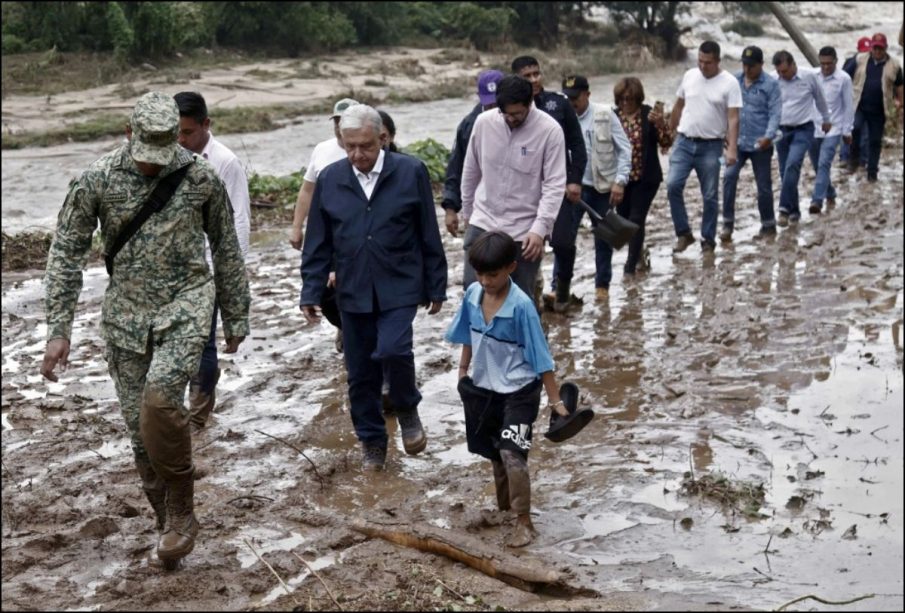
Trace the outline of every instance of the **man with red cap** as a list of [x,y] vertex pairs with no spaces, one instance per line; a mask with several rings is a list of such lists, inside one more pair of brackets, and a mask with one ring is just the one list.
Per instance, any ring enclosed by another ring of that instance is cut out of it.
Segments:
[[[860,54],[869,54],[871,49],[871,37],[867,36],[862,36],[857,43],[857,52],[845,60],[842,70],[851,76],[853,75],[857,64],[857,59]],[[866,130],[862,130],[859,148],[860,152],[860,159],[856,161],[855,168],[859,165],[866,168],[867,164],[867,155],[869,146],[868,141],[868,134]],[[849,166],[851,144],[843,142],[840,147],[840,166],[845,167]]]
[[853,85],[853,105],[856,110],[849,166],[856,166],[859,153],[861,131],[865,125],[869,135],[869,150],[867,172],[868,181],[875,182],[878,178],[879,159],[883,133],[887,114],[901,112],[903,103],[903,70],[896,61],[887,54],[888,45],[886,37],[883,33],[875,33],[871,39],[871,54],[859,54],[856,59],[856,66],[851,74]]

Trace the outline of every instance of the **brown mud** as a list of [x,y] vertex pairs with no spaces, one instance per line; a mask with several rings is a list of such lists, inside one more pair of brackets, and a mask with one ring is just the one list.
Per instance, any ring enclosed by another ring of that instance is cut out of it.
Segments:
[[[328,324],[306,325],[297,308],[299,254],[286,246],[284,228],[256,232],[248,269],[252,292],[252,333],[235,356],[222,355],[218,403],[208,428],[195,438],[197,511],[202,527],[195,550],[177,572],[165,572],[155,559],[152,513],[142,494],[97,331],[106,273],[97,264],[88,268],[76,318],[70,367],[54,385],[38,375],[45,334],[40,271],[4,275],[2,286],[3,374],[2,609],[193,610],[338,609],[321,580],[346,610],[597,610],[773,608],[807,593],[838,601],[875,593],[846,610],[901,610],[903,519],[903,211],[902,150],[900,142],[885,150],[879,184],[834,168],[839,204],[764,243],[758,242],[754,187],[749,168],[742,172],[735,240],[703,258],[697,245],[677,257],[669,252],[674,237],[663,186],[648,221],[652,269],[631,282],[621,276],[625,250],[615,255],[610,300],[594,302],[592,236],[583,229],[573,290],[585,300],[571,315],[544,314],[560,380],[574,380],[597,416],[579,436],[556,446],[542,437],[549,414],[539,416],[530,461],[537,542],[516,553],[564,574],[570,584],[599,593],[599,597],[552,595],[522,591],[445,558],[365,537],[351,528],[355,520],[423,523],[467,535],[498,549],[512,524],[483,525],[478,512],[495,502],[489,464],[467,453],[461,409],[455,390],[457,350],[441,339],[462,294],[462,241],[443,234],[450,265],[449,302],[437,316],[416,318],[416,360],[429,448],[417,457],[405,456],[394,420],[386,474],[363,475],[349,415],[344,367]],[[695,179],[686,191],[696,235],[701,211]],[[804,171],[800,193],[806,210],[812,177]],[[543,271],[548,282],[553,254],[546,254]],[[303,556],[320,577],[313,577],[297,556]]]

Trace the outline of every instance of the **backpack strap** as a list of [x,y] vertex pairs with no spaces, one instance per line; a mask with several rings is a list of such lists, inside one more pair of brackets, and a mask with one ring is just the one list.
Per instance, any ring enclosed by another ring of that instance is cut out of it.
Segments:
[[148,197],[143,206],[124,228],[116,238],[110,251],[104,257],[107,274],[112,276],[114,259],[119,252],[152,214],[161,210],[167,205],[183,180],[192,164],[187,164],[161,179]]

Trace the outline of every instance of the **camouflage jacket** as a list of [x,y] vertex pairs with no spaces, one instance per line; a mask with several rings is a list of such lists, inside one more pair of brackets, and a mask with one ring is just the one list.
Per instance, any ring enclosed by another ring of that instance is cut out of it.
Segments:
[[[176,338],[209,337],[216,292],[226,337],[248,335],[250,296],[245,269],[234,226],[232,210],[225,188],[210,165],[182,148],[171,163],[160,172],[160,178],[187,164],[193,165],[165,208],[153,214],[117,254],[103,303],[101,334],[108,344],[144,354],[150,333],[156,343]],[[48,256],[45,278],[45,303],[49,338],[70,338],[76,304],[82,285],[82,273],[99,219],[106,253],[119,233],[141,207],[159,179],[142,176],[131,157],[128,143],[91,164],[72,184],[58,217],[56,232]],[[205,260],[205,233],[212,248],[214,267],[213,277]]]

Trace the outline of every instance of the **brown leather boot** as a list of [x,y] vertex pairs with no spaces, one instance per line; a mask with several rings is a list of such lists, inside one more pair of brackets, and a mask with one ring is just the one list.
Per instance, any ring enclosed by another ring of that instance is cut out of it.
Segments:
[[135,457],[135,464],[141,479],[143,489],[156,515],[156,528],[159,534],[164,530],[167,515],[166,502],[166,484],[156,473],[147,458],[139,458]]
[[499,510],[505,511],[510,509],[510,499],[508,478],[506,472],[505,466],[502,461],[494,461],[492,462],[497,502]]
[[165,481],[167,488],[166,508],[167,518],[165,529],[158,542],[158,557],[167,569],[174,569],[180,559],[192,551],[198,526],[193,513],[194,469],[192,458],[189,413],[180,403],[175,402],[160,391],[153,388],[146,388],[140,414],[140,433],[152,465],[157,475]]
[[220,377],[221,371],[218,367],[214,380],[213,386],[209,394],[202,391],[199,383],[194,379],[190,382],[189,391],[189,405],[191,425],[191,429],[193,433],[200,431],[204,426],[215,405],[216,393],[216,385]]
[[182,481],[168,483],[167,510],[167,521],[165,529],[158,540],[157,554],[159,559],[164,562],[175,561],[186,556],[193,550],[199,526],[193,511],[194,480],[190,478]]

